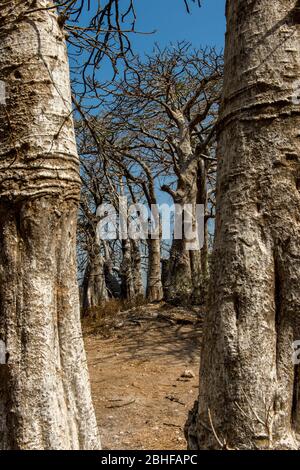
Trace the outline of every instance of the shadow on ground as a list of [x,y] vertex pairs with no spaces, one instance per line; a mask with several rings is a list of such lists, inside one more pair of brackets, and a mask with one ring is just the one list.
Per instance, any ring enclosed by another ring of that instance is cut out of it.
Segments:
[[93,328],[86,331],[87,335],[85,339],[89,365],[94,403],[104,449],[185,449],[186,445],[183,433],[183,428],[188,412],[197,396],[200,346],[203,313],[198,309],[187,309],[151,304],[127,312],[123,312],[110,322],[104,336]]

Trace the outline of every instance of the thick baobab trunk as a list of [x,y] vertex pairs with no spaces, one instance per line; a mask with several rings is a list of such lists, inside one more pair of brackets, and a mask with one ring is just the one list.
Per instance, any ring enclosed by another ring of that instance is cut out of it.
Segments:
[[[6,364],[1,365],[0,414],[0,449],[99,449],[97,426],[91,399],[88,374],[80,324],[78,287],[76,280],[76,225],[80,183],[77,156],[71,111],[71,102],[67,56],[63,33],[58,26],[56,15],[52,10],[42,10],[26,15],[24,2],[0,0],[0,79],[5,82],[7,94],[6,106],[0,106],[0,323],[0,338],[6,346]],[[51,5],[51,1],[35,1],[35,9]]]
[[147,298],[149,302],[153,302],[162,300],[163,296],[162,278],[161,269],[161,250],[160,239],[150,238],[148,241],[148,261],[147,284]]
[[205,327],[201,364],[199,403],[191,420],[188,432],[190,448],[218,448],[225,443],[228,448],[300,448],[299,365],[295,366],[292,360],[292,342],[300,339],[300,145],[299,137],[300,119],[299,100],[294,99],[299,91],[300,63],[299,30],[299,1],[293,0],[232,0],[227,2],[227,34],[225,60],[225,83],[223,107],[220,119],[218,159],[219,164],[216,235],[210,297],[210,307]]
[[93,252],[90,253],[89,260],[85,272],[83,284],[82,300],[82,304],[84,312],[85,312],[90,308],[99,306],[102,302],[108,300],[108,294],[106,285],[105,274],[105,262],[100,250],[99,244],[93,247]]

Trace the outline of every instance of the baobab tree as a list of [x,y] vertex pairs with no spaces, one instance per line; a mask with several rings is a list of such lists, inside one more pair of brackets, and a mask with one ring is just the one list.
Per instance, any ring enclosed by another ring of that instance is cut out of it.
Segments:
[[[101,301],[106,299],[105,293],[102,288],[103,284],[101,280],[111,265],[111,253],[103,257],[109,248],[108,240],[98,240],[97,227],[98,222],[97,209],[103,204],[110,204],[118,214],[120,207],[121,197],[127,196],[132,203],[136,205],[137,197],[133,184],[136,179],[124,163],[122,159],[118,142],[120,129],[109,119],[105,115],[87,118],[82,112],[83,119],[78,126],[80,130],[77,138],[80,142],[79,149],[82,168],[82,176],[83,182],[81,202],[82,216],[79,226],[81,230],[80,245],[87,254],[89,261],[86,265],[87,275],[91,268],[91,254],[96,263],[94,271],[98,273],[95,277],[87,276],[93,285],[91,290],[87,281],[83,283],[83,300],[87,297],[84,293],[89,288],[92,292],[96,291],[99,295],[94,296],[93,306],[100,305]],[[128,238],[124,240],[115,240],[114,247],[119,263],[118,269],[114,265],[114,271],[118,270],[121,286],[120,297],[127,300],[133,300],[143,297],[144,293],[142,278],[141,257],[139,241]],[[112,295],[111,288],[107,285],[108,294]],[[110,279],[114,276],[111,272]],[[91,229],[93,233],[89,237]],[[91,241],[87,244],[87,238]],[[93,254],[97,253],[97,259]],[[102,276],[97,275],[102,272]]]
[[[144,290],[142,278],[141,252],[140,249],[140,239],[131,238],[129,233],[126,238],[122,240],[122,259],[120,271],[122,283],[121,285],[124,299],[129,300],[136,300],[144,297]],[[132,203],[137,204],[136,196],[131,184],[131,182],[127,179],[132,176],[127,169],[123,178],[124,165],[121,165],[120,180],[120,186],[119,195],[123,198],[128,197],[125,192],[124,181],[126,183]],[[119,204],[123,213],[124,210],[123,204]],[[121,214],[126,218],[126,214]],[[115,161],[122,164],[117,160]]]
[[[157,48],[143,60],[136,57],[125,75],[125,79],[116,85],[113,91],[115,97],[115,120],[128,131],[135,143],[133,147],[141,154],[147,150],[148,155],[152,155],[152,160],[163,167],[167,177],[161,189],[170,195],[174,203],[183,208],[187,204],[193,206],[193,220],[196,225],[196,204],[203,204],[205,211],[205,224],[211,215],[208,208],[207,173],[215,163],[214,152],[215,132],[222,81],[222,56],[213,49],[192,50],[190,44],[184,42],[176,45],[171,45],[163,50]],[[191,242],[183,232],[183,238],[173,240],[168,267],[166,294],[168,300],[189,303],[203,299],[202,281],[207,277],[207,239],[204,248],[189,249]]]
[[299,31],[299,0],[260,0],[255,2],[248,0],[227,0],[227,28],[223,104],[218,126],[218,165],[216,237],[214,249],[209,309],[205,325],[201,361],[199,401],[191,415],[187,433],[190,449],[230,448],[235,449],[299,449],[300,441],[299,366],[292,361],[293,342],[300,339],[300,193],[300,152],[299,133],[300,119],[299,100],[295,98],[299,90],[300,62]]
[[[81,159],[84,174],[88,174],[88,182],[84,183],[83,192],[91,193],[93,199],[103,184],[103,180],[110,180],[110,187],[105,190],[107,201],[115,205],[118,211],[118,194],[115,188],[119,187],[128,198],[128,202],[135,204],[141,202],[148,204],[149,211],[154,211],[157,200],[155,185],[157,169],[153,168],[153,160],[148,153],[158,148],[151,143],[140,143],[139,134],[133,133],[129,122],[123,118],[128,111],[128,106],[124,109],[119,107],[115,108],[115,104],[108,103],[106,113],[95,118],[91,119],[84,118],[85,128],[81,142]],[[122,242],[123,257],[120,268],[123,287],[123,293],[122,297],[133,300],[144,296],[144,289],[141,274],[141,245],[138,240],[128,239]],[[147,263],[147,283],[146,296],[150,302],[162,300],[163,294],[161,272],[161,265],[159,217],[152,221],[152,233],[157,232],[153,236],[149,233],[147,241],[148,250]],[[120,122],[120,113],[122,113],[122,119]],[[154,231],[155,222],[157,226]]]
[[[107,274],[110,270],[111,262],[109,248],[97,235],[97,229],[99,218],[97,215],[97,209],[101,204],[110,202],[110,194],[112,190],[112,183],[103,168],[103,162],[98,156],[98,149],[101,144],[99,139],[96,146],[87,129],[86,121],[78,120],[76,123],[76,131],[77,143],[81,167],[81,177],[82,183],[77,235],[78,259],[78,264],[79,272],[83,278],[80,284],[82,311],[83,315],[87,314],[90,308],[98,306],[104,301],[106,301],[111,293],[106,282]],[[93,120],[90,118],[87,122],[91,128]]]
[[[162,300],[163,294],[161,263],[161,223],[155,186],[157,171],[153,165],[153,160],[150,153],[157,147],[151,143],[141,143],[139,139],[128,130],[126,124],[125,129],[121,129],[122,135],[122,139],[114,144],[113,150],[115,161],[120,166],[120,171],[124,173],[130,192],[132,201],[135,205],[137,201],[132,187],[140,188],[149,209],[149,229],[147,239],[147,276],[146,297],[149,302],[154,302]],[[135,248],[134,252],[138,253],[136,240],[131,240],[131,244]],[[141,286],[141,282],[136,282],[136,290],[141,296],[141,290],[137,286]],[[141,270],[137,266],[133,271],[140,274]]]
[[141,188],[148,205],[149,213],[149,231],[147,239],[148,256],[147,257],[147,278],[146,297],[149,302],[154,302],[162,300],[163,296],[162,276],[161,265],[161,224],[155,187],[155,170],[151,168],[151,163],[147,162],[147,158],[143,158],[144,156],[139,145],[138,146],[139,150],[137,156],[134,152],[131,153],[135,147],[134,140],[130,145],[127,143],[124,148],[124,140],[120,146],[119,151],[120,155],[126,158],[128,162],[133,162],[135,171],[139,168],[140,170],[139,175],[133,175],[124,164],[120,164],[127,177],[131,181],[137,186]]
[[91,307],[99,306],[102,302],[107,300],[109,296],[109,291],[106,282],[105,272],[108,264],[111,260],[107,258],[104,243],[98,240],[97,233],[98,218],[96,214],[97,210],[93,210],[89,205],[85,199],[86,194],[82,194],[80,206],[80,211],[78,219],[77,242],[79,278],[81,274],[83,278],[80,284],[82,312],[83,316]]
[[[75,27],[74,21],[90,2],[56,2],[41,0],[18,2],[0,0],[0,78],[6,88],[6,103],[0,106],[1,172],[0,177],[0,338],[6,350],[6,363],[1,365],[0,422],[0,449],[98,449],[100,445],[96,421],[91,399],[87,367],[80,325],[78,291],[76,277],[76,223],[80,189],[79,166],[73,125],[68,60],[65,42],[65,30],[82,52],[85,46],[92,48],[94,54],[86,64],[96,67],[103,55],[124,39],[116,12],[117,0],[110,0],[96,11],[87,29]],[[109,24],[104,34],[100,25]]]

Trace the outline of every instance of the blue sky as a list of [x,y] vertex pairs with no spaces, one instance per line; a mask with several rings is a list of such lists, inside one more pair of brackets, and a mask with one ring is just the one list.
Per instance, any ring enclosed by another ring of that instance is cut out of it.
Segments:
[[224,43],[225,23],[225,0],[202,0],[202,6],[200,9],[190,1],[191,7],[191,14],[187,14],[185,8],[183,0],[136,0],[137,20],[136,29],[140,31],[150,32],[156,29],[156,33],[152,35],[137,35],[132,38],[132,43],[135,51],[142,53],[145,52],[151,52],[154,43],[157,42],[162,46],[166,45],[171,41],[175,42],[179,40],[188,40],[196,47],[208,45],[223,48]]
[[[224,46],[225,24],[225,0],[201,0],[202,7],[199,8],[189,0],[191,8],[191,14],[187,14],[184,4],[184,0],[135,0],[136,11],[137,15],[136,30],[147,33],[151,32],[155,30],[154,34],[134,34],[130,35],[133,52],[141,54],[150,53],[157,42],[162,48],[171,42],[184,41],[190,41],[195,48],[210,46],[216,46],[220,51]],[[112,78],[112,70],[108,63],[104,59],[98,73],[98,79],[103,82]],[[167,194],[160,191],[157,186],[158,198],[160,203],[172,201]],[[128,0],[121,0],[121,4],[128,5]]]
[[[174,42],[185,40],[191,42],[194,47],[209,46],[215,46],[220,50],[224,48],[225,22],[225,0],[201,0],[202,5],[200,9],[190,1],[191,7],[191,14],[187,14],[183,0],[137,0],[136,5],[137,17],[136,30],[146,32],[157,31],[152,35],[133,35],[131,39],[133,51],[142,54],[151,52],[156,41],[161,47],[165,46],[170,42]],[[166,202],[171,203],[170,197],[165,193],[158,190],[158,198],[160,203]]]
[[[162,47],[167,45],[171,42],[184,41],[190,41],[195,48],[203,46],[216,46],[219,50],[223,49],[224,44],[225,24],[225,0],[201,0],[202,5],[201,9],[189,0],[191,11],[189,15],[185,9],[184,0],[135,0],[136,14],[137,12],[136,31],[147,33],[155,32],[152,34],[129,34],[133,52],[141,55],[151,52],[156,42]],[[99,72],[98,79],[103,82],[112,78],[112,70],[107,60],[103,60]],[[128,5],[128,0],[121,0],[120,4],[123,11]],[[119,65],[122,71],[122,66]]]
[[[224,46],[225,26],[225,0],[201,0],[202,7],[200,8],[190,0],[189,1],[191,13],[187,13],[183,0],[135,0],[135,5],[137,17],[135,29],[140,32],[154,34],[129,34],[133,52],[142,55],[145,53],[151,53],[156,42],[162,47],[166,46],[171,42],[186,41],[190,42],[196,48],[208,46],[216,46],[217,50],[222,50]],[[101,83],[111,79],[113,75],[109,61],[104,59],[99,70],[98,79]],[[120,5],[120,10],[125,11],[128,5],[128,0],[121,0]],[[80,19],[89,22],[89,14],[84,14]],[[70,57],[72,65],[74,65],[72,57]],[[123,26],[128,29],[128,23]],[[119,63],[120,70],[122,70],[121,64]],[[72,45],[69,50],[72,52]]]

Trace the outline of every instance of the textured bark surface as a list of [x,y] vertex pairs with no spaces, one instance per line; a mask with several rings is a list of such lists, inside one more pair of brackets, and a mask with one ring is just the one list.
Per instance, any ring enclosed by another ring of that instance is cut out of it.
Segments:
[[82,288],[82,304],[84,311],[92,307],[98,306],[104,301],[108,299],[108,293],[106,285],[105,272],[105,261],[100,251],[100,246],[96,244],[93,248],[94,253],[90,253],[89,261],[86,267]]
[[201,362],[199,403],[191,414],[188,435],[190,448],[219,448],[225,443],[230,448],[299,448],[300,409],[299,404],[299,371],[292,361],[292,341],[300,339],[300,144],[299,138],[300,118],[299,106],[292,98],[300,72],[299,25],[299,0],[227,0],[227,33],[225,57],[225,84],[223,106],[220,120],[218,157],[219,165],[216,233],[210,299],[210,307],[205,327]]
[[209,237],[208,230],[208,222],[209,218],[208,213],[208,195],[207,172],[207,166],[205,161],[201,159],[198,164],[197,191],[197,203],[202,205],[204,213],[203,236],[203,244],[200,255],[201,257],[201,268],[200,291],[200,297],[203,301],[207,296],[208,285],[209,277],[209,250],[208,241]]
[[162,279],[161,272],[161,239],[151,239],[151,237],[148,241],[148,261],[147,284],[147,299],[151,302],[160,301],[163,297]]
[[144,171],[148,181],[148,184],[144,183],[143,186],[144,192],[152,215],[151,220],[151,232],[147,240],[148,250],[147,286],[146,287],[146,297],[149,302],[161,301],[164,295],[163,290],[162,279],[161,256],[161,224],[160,215],[157,206],[158,206],[157,202],[154,179],[149,166],[143,162],[140,163]]
[[132,263],[133,276],[133,280],[135,291],[135,296],[136,298],[140,298],[144,297],[144,289],[142,277],[142,264],[140,248],[140,243],[137,241],[132,239],[131,241]]
[[[202,277],[201,252],[200,248],[194,249],[190,249],[193,244],[192,240],[187,239],[184,232],[181,239],[174,239],[172,244],[168,266],[168,275],[165,286],[166,292],[166,300],[173,302],[178,302],[182,304],[199,303],[202,299]],[[183,208],[185,204],[190,204],[194,206],[193,218],[195,219],[196,215],[196,204],[199,203],[199,182],[204,180],[198,176],[201,170],[198,160],[194,158],[190,141],[190,136],[185,136],[182,146],[182,166],[177,188],[172,194],[174,202]]]
[[[0,449],[99,449],[98,431],[91,399],[88,375],[80,325],[78,289],[76,279],[76,223],[80,184],[78,162],[72,118],[68,63],[64,35],[58,25],[55,13],[50,10],[42,10],[26,15],[24,5],[17,1],[0,1],[0,79],[6,82],[7,105],[0,107],[0,339],[5,342],[7,363],[1,369],[0,408]],[[36,1],[36,8],[51,6],[51,2]]]
[[131,239],[127,239],[122,241],[122,247],[123,257],[120,269],[121,284],[122,298],[127,300],[134,299],[136,291],[135,284],[135,277],[133,271]]

